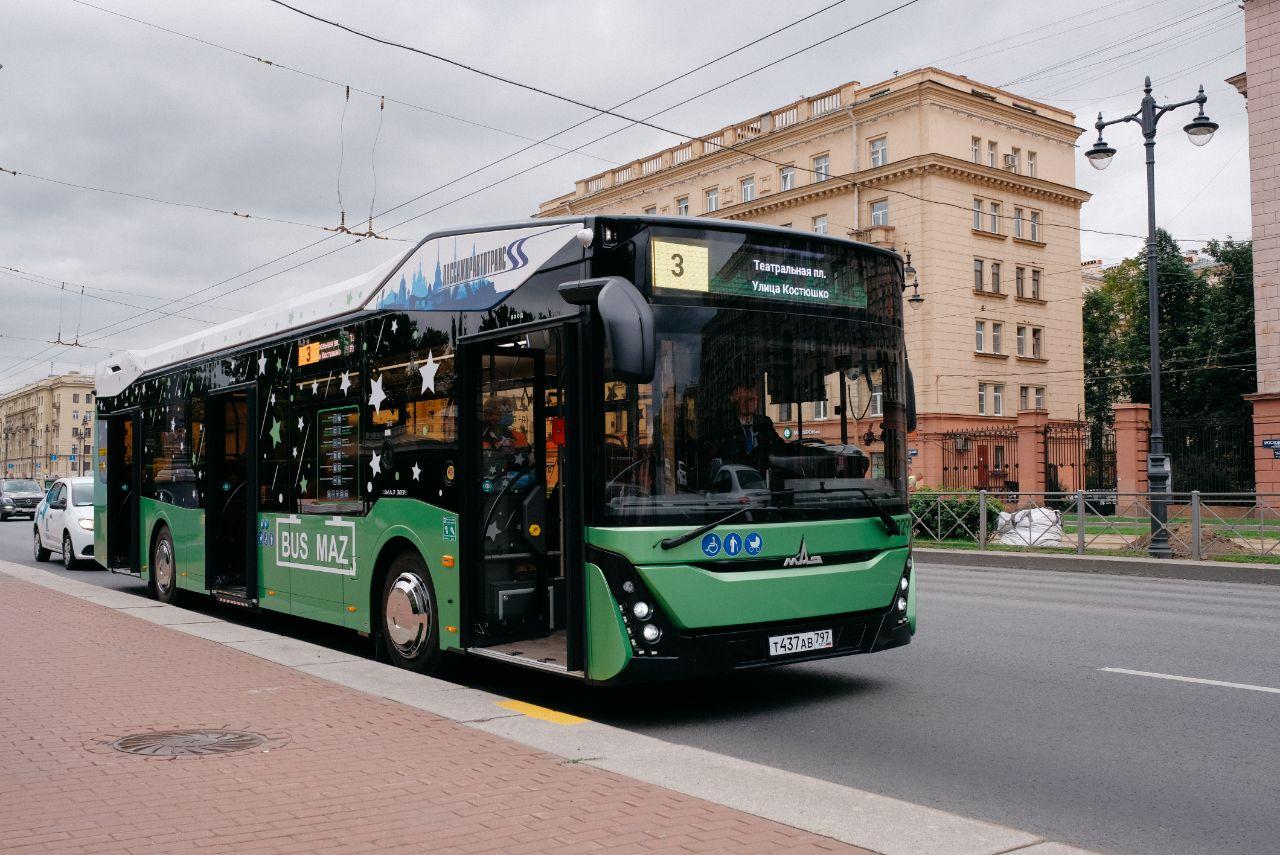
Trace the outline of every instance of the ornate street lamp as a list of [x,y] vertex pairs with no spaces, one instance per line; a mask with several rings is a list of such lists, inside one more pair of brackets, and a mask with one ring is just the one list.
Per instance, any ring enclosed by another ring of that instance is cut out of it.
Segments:
[[1151,422],[1150,445],[1147,464],[1151,523],[1150,553],[1155,557],[1171,557],[1167,517],[1171,477],[1169,461],[1164,449],[1161,406],[1161,373],[1158,331],[1159,319],[1159,298],[1157,268],[1155,201],[1155,140],[1158,122],[1163,115],[1180,107],[1197,104],[1200,114],[1183,128],[1193,145],[1202,146],[1208,143],[1219,126],[1205,115],[1204,108],[1207,98],[1201,85],[1196,98],[1160,106],[1153,97],[1150,76],[1145,79],[1143,99],[1137,112],[1105,122],[1100,112],[1095,126],[1099,137],[1085,155],[1095,169],[1104,170],[1117,152],[1103,140],[1102,131],[1108,126],[1128,122],[1138,123],[1145,139],[1148,217],[1147,260],[1149,319],[1148,327],[1151,367]]

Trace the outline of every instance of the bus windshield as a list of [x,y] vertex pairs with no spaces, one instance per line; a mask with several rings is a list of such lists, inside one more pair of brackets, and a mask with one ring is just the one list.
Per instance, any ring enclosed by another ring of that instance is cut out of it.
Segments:
[[745,505],[752,507],[752,520],[829,519],[877,515],[876,502],[899,514],[905,503],[905,424],[902,332],[890,325],[835,315],[687,305],[656,305],[657,369],[652,384],[609,383],[605,391],[605,432],[604,523],[608,525],[649,525],[706,522]]

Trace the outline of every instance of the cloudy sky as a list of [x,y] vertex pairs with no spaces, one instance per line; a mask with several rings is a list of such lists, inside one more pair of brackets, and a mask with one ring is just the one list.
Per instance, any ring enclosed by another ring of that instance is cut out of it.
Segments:
[[[339,221],[339,191],[350,226],[419,197],[373,222],[392,239],[412,240],[435,228],[524,217],[580,177],[675,143],[676,137],[625,122],[332,29],[264,0],[177,3],[160,0],[0,0],[0,166],[23,175],[0,174],[0,391],[55,371],[88,370],[110,350],[153,344],[365,270],[408,246],[391,240],[357,241],[319,229]],[[922,65],[935,65],[1072,110],[1085,128],[1100,109],[1110,118],[1137,108],[1143,74],[1152,74],[1159,97],[1182,101],[1204,82],[1210,116],[1223,126],[1209,147],[1196,150],[1177,128],[1195,114],[1171,116],[1162,127],[1158,194],[1161,224],[1186,239],[1250,234],[1245,101],[1223,79],[1243,69],[1243,14],[1234,3],[1199,0],[1060,0],[1050,5],[1011,0],[920,0],[907,8],[661,116],[657,123],[697,134],[852,79],[870,83]],[[642,2],[482,2],[290,0],[304,9],[593,105],[610,107],[833,1]],[[626,106],[626,115],[648,115],[899,5],[904,0],[846,0],[810,20]],[[1130,124],[1107,135],[1120,152],[1110,170],[1098,174],[1080,160],[1077,183],[1095,195],[1082,213],[1085,228],[1140,234],[1146,230],[1141,137]],[[1140,251],[1139,240],[1083,234],[1082,256],[1115,260]],[[476,170],[588,118],[584,125],[469,176]],[[253,218],[158,203],[135,196],[250,214]],[[31,176],[133,194],[116,195],[69,187]],[[619,128],[620,132],[574,153],[564,153]]]

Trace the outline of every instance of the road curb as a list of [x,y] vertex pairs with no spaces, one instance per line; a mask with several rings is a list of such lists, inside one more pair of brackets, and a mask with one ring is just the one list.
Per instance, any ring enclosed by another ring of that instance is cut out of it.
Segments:
[[915,561],[920,564],[1070,572],[1153,578],[1273,585],[1280,585],[1280,565],[1206,561],[1197,562],[1172,559],[1132,558],[1105,556],[1047,554],[1027,552],[955,550],[914,547],[912,553]]
[[0,561],[0,573],[266,660],[322,680],[413,707],[572,762],[592,766],[885,855],[1000,855],[1013,852],[1040,855],[1091,855],[1085,850],[1047,841],[1034,834],[629,731],[592,721],[566,725],[499,706],[507,697],[398,669],[389,665],[185,609],[147,601],[131,595],[103,596],[103,588],[88,583],[65,579],[34,568]]

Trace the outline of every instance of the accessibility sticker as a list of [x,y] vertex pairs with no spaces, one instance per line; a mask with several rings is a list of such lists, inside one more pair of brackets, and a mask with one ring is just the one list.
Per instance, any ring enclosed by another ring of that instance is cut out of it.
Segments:
[[702,539],[701,544],[702,550],[707,557],[714,557],[720,553],[721,549],[721,539],[716,533],[709,533]]
[[745,539],[745,549],[748,555],[755,556],[759,554],[763,545],[763,540],[761,535],[757,532],[750,532]]
[[743,547],[743,541],[741,536],[735,533],[730,533],[724,537],[723,546],[726,553],[730,556],[737,556],[741,551]]

